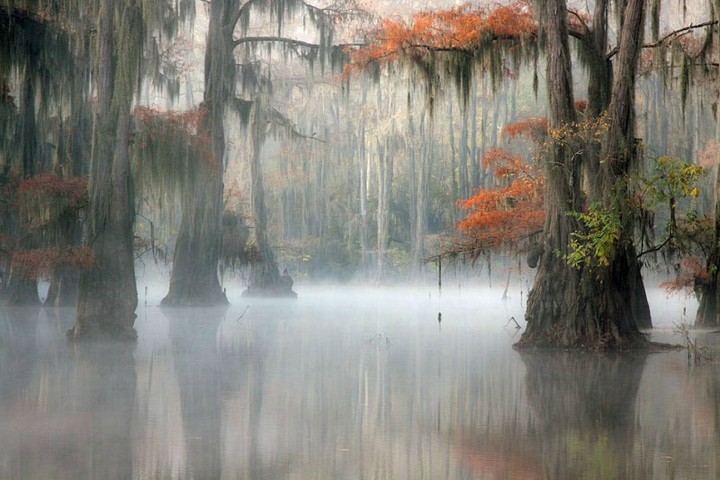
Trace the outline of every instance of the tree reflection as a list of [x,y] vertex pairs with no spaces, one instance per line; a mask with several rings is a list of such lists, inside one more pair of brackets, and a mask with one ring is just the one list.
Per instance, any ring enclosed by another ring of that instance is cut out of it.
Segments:
[[39,323],[37,314],[26,312],[15,320],[15,327],[24,324],[25,331],[20,334],[16,328],[13,338],[20,345],[28,348],[29,355],[20,355],[21,368],[10,370],[2,368],[1,372],[17,374],[18,380],[9,384],[4,376],[0,379],[1,391],[10,393],[1,395],[0,408],[0,478],[44,478],[67,479],[86,478],[123,479],[132,478],[132,454],[131,421],[134,407],[135,377],[133,352],[134,344],[101,343],[93,344],[80,342],[69,347],[57,318],[48,318],[44,313]]
[[[281,300],[269,305],[253,305],[236,320],[229,320],[220,333],[219,340],[221,347],[221,367],[223,374],[223,478],[275,479],[287,477],[288,462],[283,455],[279,458],[280,443],[283,437],[282,431],[293,421],[289,418],[278,419],[275,411],[267,408],[267,394],[273,395],[273,385],[268,386],[267,367],[269,352],[276,351],[283,338],[284,331],[280,328],[293,304]],[[276,384],[274,388],[282,388]]]
[[635,450],[636,422],[636,402],[646,356],[642,354],[605,356],[597,354],[552,351],[548,352],[523,352],[521,356],[527,368],[526,383],[528,400],[535,420],[535,443],[545,465],[545,477],[556,479],[596,478],[611,479],[645,478],[652,465]]
[[193,478],[212,479],[220,478],[221,468],[220,430],[221,416],[221,382],[219,357],[217,349],[217,340],[218,329],[227,308],[224,307],[201,309],[175,309],[163,308],[163,312],[169,320],[170,324],[169,328],[176,376],[178,381],[188,463],[185,468]]
[[68,403],[78,417],[79,427],[77,432],[78,449],[86,449],[87,457],[81,464],[90,471],[77,477],[112,479],[131,479],[133,466],[131,421],[133,417],[136,382],[135,362],[133,353],[135,346],[132,342],[94,343],[75,343],[73,352],[75,361],[73,376],[70,380],[71,389],[68,393],[72,396],[73,401]]

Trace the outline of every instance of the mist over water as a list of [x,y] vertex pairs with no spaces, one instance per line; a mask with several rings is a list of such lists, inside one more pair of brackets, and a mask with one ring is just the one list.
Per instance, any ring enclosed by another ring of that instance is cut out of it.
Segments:
[[[689,369],[684,351],[651,354],[605,355],[562,352],[516,352],[511,345],[520,338],[510,316],[524,326],[520,289],[510,289],[508,301],[501,301],[503,288],[446,286],[441,296],[435,287],[299,287],[297,300],[245,299],[229,288],[230,308],[160,309],[162,289],[149,286],[146,308],[142,286],[136,326],[139,341],[129,344],[68,343],[63,335],[73,322],[73,310],[9,309],[0,314],[0,478],[254,478],[515,478],[717,478],[720,449],[720,377],[716,362]],[[678,342],[671,329],[684,315],[691,321],[697,304],[692,299],[652,289],[649,295],[657,329],[652,338]],[[716,334],[702,333],[701,342],[717,344]]]

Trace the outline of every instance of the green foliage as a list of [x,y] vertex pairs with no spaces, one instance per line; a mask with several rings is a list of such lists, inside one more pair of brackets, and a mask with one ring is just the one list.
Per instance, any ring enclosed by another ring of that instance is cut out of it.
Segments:
[[[677,202],[681,199],[695,199],[700,193],[698,183],[706,173],[705,169],[699,165],[691,164],[666,156],[660,156],[655,161],[655,172],[649,176],[633,176],[628,179],[628,191],[630,198],[628,204],[633,212],[654,210],[661,206],[667,205],[670,211],[670,219],[666,232],[666,238],[661,246],[675,246],[677,242],[670,242],[672,236],[682,234],[687,229],[696,228],[699,224],[692,211],[683,222],[677,222],[675,212]],[[581,229],[572,233],[569,245],[570,252],[563,257],[570,266],[578,269],[586,267],[594,268],[608,266],[616,242],[619,238],[623,227],[621,213],[618,207],[606,207],[595,201],[585,212],[571,212],[567,214],[578,220]],[[656,246],[652,251],[659,250]]]
[[604,207],[596,201],[588,208],[587,212],[569,212],[568,214],[578,220],[582,226],[580,230],[572,233],[569,246],[571,252],[563,257],[571,267],[579,269],[585,267],[605,267],[609,265],[610,258],[613,253],[615,242],[619,239],[622,228],[622,222],[618,211]]
[[636,177],[630,179],[631,184],[635,183],[641,200],[646,208],[655,206],[659,203],[669,202],[681,198],[696,198],[700,194],[698,183],[707,172],[703,167],[695,164],[688,164],[683,161],[667,156],[660,156],[655,161],[655,173],[647,177]]

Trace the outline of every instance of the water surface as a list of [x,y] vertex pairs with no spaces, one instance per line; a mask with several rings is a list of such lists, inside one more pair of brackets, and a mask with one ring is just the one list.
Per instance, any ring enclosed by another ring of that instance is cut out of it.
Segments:
[[[685,353],[605,355],[562,352],[521,354],[511,348],[520,336],[509,317],[523,324],[520,291],[511,292],[510,300],[501,302],[502,289],[473,288],[449,289],[440,296],[434,289],[299,288],[297,300],[248,300],[231,294],[232,307],[216,309],[161,309],[152,293],[137,315],[138,344],[67,344],[63,334],[72,324],[72,310],[11,309],[0,312],[0,478],[117,479],[193,478],[198,479],[465,479],[482,478],[505,479],[706,479],[720,478],[720,374],[717,362],[689,368]],[[679,342],[672,325],[694,314],[694,301],[651,291],[657,339]],[[701,342],[716,344],[716,334],[702,333]]]

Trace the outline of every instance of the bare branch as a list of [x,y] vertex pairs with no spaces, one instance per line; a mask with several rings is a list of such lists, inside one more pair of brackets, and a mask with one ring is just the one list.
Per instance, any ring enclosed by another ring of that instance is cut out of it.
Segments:
[[[684,35],[693,30],[710,26],[718,25],[718,19],[697,24],[692,24],[668,33],[655,42],[642,45],[642,49],[657,48],[661,46],[670,39]],[[610,59],[619,52],[617,47],[616,47],[606,54],[606,58]]]

